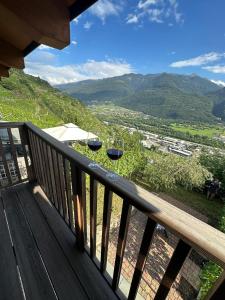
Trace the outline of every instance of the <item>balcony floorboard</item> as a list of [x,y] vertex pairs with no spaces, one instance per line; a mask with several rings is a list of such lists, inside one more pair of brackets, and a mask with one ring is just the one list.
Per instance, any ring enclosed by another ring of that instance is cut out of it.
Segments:
[[39,186],[35,186],[25,183],[8,189],[2,192],[0,207],[0,235],[1,239],[0,248],[0,282],[8,282],[4,287],[4,299],[23,299],[23,291],[27,299],[60,299],[64,300],[79,299],[117,299],[117,298],[92,262],[88,255],[79,251],[76,245],[75,237],[58,213],[48,200]]

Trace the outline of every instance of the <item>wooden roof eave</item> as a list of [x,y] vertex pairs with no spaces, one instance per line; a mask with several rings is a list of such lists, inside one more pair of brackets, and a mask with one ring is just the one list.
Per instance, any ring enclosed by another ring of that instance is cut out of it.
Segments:
[[61,49],[70,44],[70,21],[78,16],[90,6],[98,0],[47,0],[43,1],[37,0],[18,0],[12,1],[4,0],[0,0],[0,76],[8,76],[8,69],[11,67],[20,68],[24,68],[24,57],[30,53],[41,44],[44,44],[54,48]]

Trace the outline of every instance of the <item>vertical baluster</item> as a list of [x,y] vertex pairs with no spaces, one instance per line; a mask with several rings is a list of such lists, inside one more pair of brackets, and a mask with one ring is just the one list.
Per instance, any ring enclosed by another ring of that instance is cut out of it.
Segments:
[[[36,149],[34,145],[33,136],[32,132],[29,130],[27,130],[28,137],[29,143],[29,147],[30,157],[32,157],[32,168],[33,172],[32,170],[33,176],[32,174],[33,179],[37,180],[38,182],[39,180],[39,176],[38,172],[37,159]],[[25,146],[24,147],[24,151],[26,151]],[[27,155],[26,156],[27,158]]]
[[103,217],[102,234],[102,238],[101,255],[100,270],[103,274],[104,273],[106,269],[108,250],[109,233],[110,227],[111,212],[112,202],[112,193],[107,186],[106,188],[105,186],[104,201]]
[[58,163],[59,177],[60,183],[61,197],[62,201],[63,215],[64,219],[68,224],[68,211],[67,207],[65,190],[64,173],[64,169],[61,155],[58,152],[57,159]]
[[45,192],[45,182],[44,178],[43,165],[42,157],[39,143],[39,139],[35,134],[34,137],[35,143],[36,145],[38,158],[38,162],[40,166],[40,170],[41,186]]
[[133,300],[137,297],[136,296],[140,282],[148,255],[153,236],[156,225],[156,222],[148,218],[143,236],[142,241],[139,252],[135,268],[129,293],[128,300]]
[[47,143],[43,142],[43,151],[44,155],[45,169],[46,175],[48,186],[48,190],[49,194],[48,196],[49,200],[53,203],[54,199],[53,201],[53,190],[50,171],[50,166],[48,156],[47,147]]
[[38,144],[38,138],[34,135],[33,135],[35,146],[35,147],[37,154],[37,161],[39,172],[40,180],[40,184],[43,188],[44,184],[43,175],[42,162],[40,154],[40,150]]
[[57,206],[56,206],[61,215],[62,215],[62,207],[61,196],[61,192],[59,188],[60,183],[59,178],[59,173],[57,161],[57,154],[55,150],[56,149],[51,149],[52,153],[52,158],[54,178],[55,180],[55,185],[57,196]]
[[161,300],[166,299],[171,287],[175,280],[191,248],[188,244],[181,240],[179,240],[178,244],[173,254],[165,273],[155,296],[154,300]]
[[[29,140],[28,135],[26,138],[27,130],[25,134],[25,130],[26,130],[24,126],[22,128],[21,126],[18,128],[21,142],[22,149],[23,151],[23,155],[25,163],[27,174],[29,181],[32,181],[34,179],[33,170],[33,164],[30,166],[29,167],[27,152],[25,147],[26,143],[28,146],[28,143],[31,144],[27,141]],[[31,161],[33,161],[31,153],[30,152],[30,157]]]
[[123,202],[122,212],[121,215],[119,232],[118,239],[116,257],[114,271],[113,276],[112,287],[115,291],[118,287],[119,280],[121,271],[124,253],[125,248],[126,244],[128,230],[130,217],[131,209],[132,208],[128,200],[124,199]]
[[63,161],[64,170],[64,174],[66,190],[67,199],[68,215],[70,228],[74,231],[73,212],[72,204],[71,189],[71,181],[69,169],[70,167],[69,162],[68,160],[64,158]]
[[49,164],[50,178],[52,189],[52,202],[56,208],[57,204],[57,200],[56,185],[54,175],[54,173],[52,159],[51,147],[47,145],[46,148],[47,153],[47,157]]
[[21,181],[21,175],[20,170],[18,165],[17,154],[16,146],[15,146],[11,130],[11,128],[7,128],[9,139],[10,145],[11,147],[13,160],[15,167],[16,172],[18,177],[18,181]]
[[40,149],[41,153],[42,165],[44,178],[45,186],[45,192],[48,198],[50,198],[50,193],[48,179],[46,165],[46,158],[44,148],[44,143],[42,139],[38,139],[39,141]]
[[29,130],[28,133],[29,131],[29,137],[31,141],[31,152],[33,153],[34,161],[35,173],[37,177],[38,181],[38,182],[41,186],[42,182],[42,178],[41,175],[40,164],[39,159],[37,146],[34,134]]
[[71,166],[71,174],[72,180],[73,198],[74,205],[75,225],[75,230],[77,238],[78,246],[82,251],[84,250],[86,242],[85,235],[85,225],[86,221],[84,212],[85,204],[85,194],[86,192],[84,184],[85,180],[85,175],[72,161]]
[[90,255],[92,259],[96,256],[96,228],[97,210],[97,182],[98,181],[94,180],[93,176],[90,176]]
[[9,185],[12,184],[12,180],[11,175],[9,171],[8,165],[5,155],[3,147],[2,141],[0,138],[0,156],[2,157],[2,161],[4,166],[5,171],[8,181]]

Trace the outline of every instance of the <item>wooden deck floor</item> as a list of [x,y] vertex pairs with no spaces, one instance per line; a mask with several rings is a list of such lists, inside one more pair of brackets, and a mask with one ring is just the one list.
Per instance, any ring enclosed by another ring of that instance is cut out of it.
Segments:
[[80,300],[85,299],[118,299],[116,297],[91,261],[86,253],[79,252],[75,245],[75,237],[55,210],[44,196],[40,188],[35,186],[35,191],[32,186],[28,184],[24,184],[11,188],[1,193],[0,210],[0,299],[8,300],[33,299],[44,299],[49,300],[56,299],[69,300],[76,299]]

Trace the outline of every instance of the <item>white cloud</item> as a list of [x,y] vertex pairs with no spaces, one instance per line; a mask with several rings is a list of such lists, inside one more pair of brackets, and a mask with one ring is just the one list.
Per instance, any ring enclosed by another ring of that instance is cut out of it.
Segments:
[[94,15],[101,19],[104,24],[106,17],[114,15],[115,16],[117,16],[122,10],[122,5],[117,4],[110,0],[98,0],[89,10],[89,12]]
[[[202,68],[213,73],[216,73],[225,74],[225,65],[216,65],[212,66],[207,66]],[[222,57],[225,57],[225,53],[224,56]]]
[[210,81],[218,85],[219,86],[225,87],[225,81],[219,80],[212,80]]
[[26,61],[28,62],[45,63],[51,63],[55,62],[55,61],[57,57],[56,55],[50,52],[42,50],[40,52],[38,48],[37,51],[32,52],[26,57]]
[[52,49],[52,48],[46,45],[41,44],[38,48],[39,50],[43,50]]
[[78,24],[81,17],[81,15],[80,15],[74,19],[73,20],[74,23],[77,24]]
[[88,21],[84,24],[84,28],[87,30],[88,30],[92,27],[93,23]]
[[159,23],[163,23],[163,11],[162,9],[158,9],[154,8],[156,9],[150,9],[147,11],[149,18],[150,21],[153,22]]
[[124,61],[120,60],[109,60],[101,61],[89,60],[83,64],[71,65],[57,66],[48,64],[44,64],[39,62],[26,61],[26,65],[25,72],[34,76],[38,76],[52,84],[59,84],[63,83],[74,82],[89,79],[98,79],[117,76],[130,73],[134,71],[131,65]]
[[[225,57],[225,53],[221,53],[212,52],[205,54],[204,54],[190,59],[178,61],[171,64],[170,63],[170,67],[178,68],[194,66],[200,66],[205,65],[209,63],[217,61]],[[212,68],[210,67],[204,67],[207,68]]]
[[183,16],[181,12],[179,11],[179,7],[178,0],[139,0],[136,11],[131,15],[136,15],[139,22],[141,19],[148,18],[149,22],[162,23],[168,23],[169,26],[173,26],[173,23],[183,23]]
[[77,41],[73,40],[75,41],[71,41],[71,45],[72,44],[76,46],[77,45]]
[[138,2],[138,8],[141,9],[145,9],[149,7],[150,5],[154,5],[159,3],[160,2],[162,1],[160,0],[142,0]]
[[127,24],[136,23],[138,23],[139,20],[137,15],[135,15],[129,14],[127,18]]

